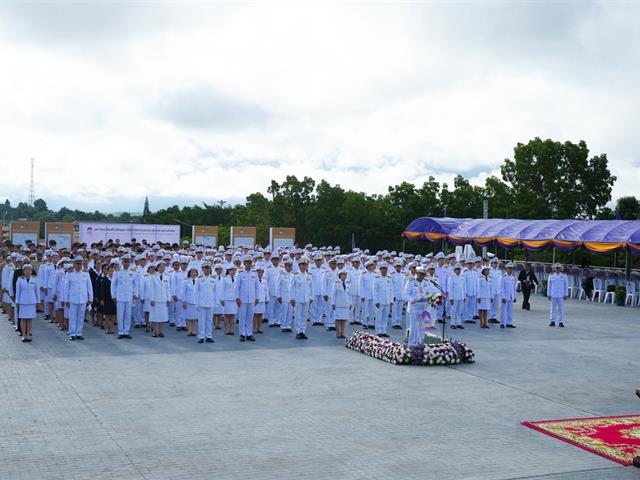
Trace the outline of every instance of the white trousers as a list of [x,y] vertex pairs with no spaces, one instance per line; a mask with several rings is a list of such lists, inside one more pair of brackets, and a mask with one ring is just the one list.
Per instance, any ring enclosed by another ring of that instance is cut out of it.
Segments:
[[281,328],[292,328],[292,320],[294,307],[290,303],[289,301],[283,300],[283,303],[281,304],[278,303],[279,314],[277,318],[277,322],[275,322],[280,324]]
[[276,296],[269,296],[269,302],[266,307],[266,317],[268,320],[269,325],[278,324],[280,317],[280,311],[282,308],[282,304],[279,303]]
[[69,336],[72,337],[78,336],[82,336],[86,307],[85,303],[80,304],[74,303],[69,303]]
[[239,335],[244,336],[253,336],[253,318],[254,306],[255,306],[253,302],[244,302],[239,306],[237,316],[239,323]]
[[498,314],[498,310],[499,306],[501,303],[501,297],[499,294],[495,294],[492,298],[493,298],[493,302],[491,304],[488,316],[489,319],[496,319],[497,321]]
[[325,312],[325,304],[324,299],[322,295],[314,295],[313,300],[314,300],[311,306],[311,318],[312,322],[316,323],[317,322],[321,322],[322,316]]
[[476,307],[477,301],[475,296],[468,296],[464,302],[464,309],[463,318],[466,322],[466,320],[472,320],[476,313]]
[[142,303],[141,303],[139,299],[131,308],[133,313],[133,319],[135,323],[136,324],[140,325],[144,324],[144,307]]
[[405,302],[401,300],[396,300],[392,305],[392,325],[401,325],[402,321],[402,316],[404,304]]
[[213,315],[214,307],[198,307],[198,339],[213,338],[213,331],[212,327]]
[[352,317],[353,321],[358,321],[360,320],[361,310],[361,297],[358,295],[352,295]]
[[324,302],[325,304],[325,326],[330,327],[334,327],[335,325],[335,312],[332,307],[333,302],[331,298],[329,298],[329,300]]
[[387,331],[388,322],[389,314],[391,307],[390,303],[385,305],[381,304],[376,310],[375,325],[375,329],[377,334],[385,334]]
[[309,308],[309,302],[296,302],[294,309],[295,311],[294,318],[295,316],[295,327],[296,333],[306,333],[307,324],[306,317],[306,313]]
[[500,320],[502,325],[511,325],[513,318],[513,300],[506,300],[505,303],[502,303],[501,312],[501,316]]
[[362,303],[361,319],[361,323],[368,326],[373,327],[375,324],[375,305],[373,299],[365,299]]
[[181,327],[186,326],[186,322],[184,316],[184,310],[182,307],[182,302],[178,300],[179,301],[172,301],[171,303],[173,307],[173,316],[173,320],[176,326]]
[[552,321],[557,321],[560,323],[564,323],[564,298],[551,298],[551,302],[550,319]]
[[116,311],[118,330],[118,335],[128,335],[130,330],[131,324],[131,320],[132,306],[131,302],[117,301]]
[[450,312],[450,317],[451,319],[450,324],[453,326],[457,326],[461,325],[464,302],[463,300],[453,300],[451,305],[451,301],[449,302]]

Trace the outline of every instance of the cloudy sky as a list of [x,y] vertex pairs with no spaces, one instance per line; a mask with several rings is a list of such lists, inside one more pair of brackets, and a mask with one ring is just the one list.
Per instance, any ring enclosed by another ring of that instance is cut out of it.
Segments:
[[607,153],[617,181],[613,196],[640,193],[640,149],[637,115],[640,110],[640,3],[531,2],[392,4],[268,3],[235,6],[200,3],[32,3],[0,4],[0,195],[15,202],[27,200],[30,157],[36,161],[36,196],[45,198],[51,207],[141,211],[144,195],[149,195],[152,209],[222,199],[240,202],[249,192],[265,191],[270,179],[283,180],[287,174],[306,175],[370,193],[383,193],[388,186],[405,180],[420,183],[430,175],[447,182],[459,173],[479,184],[512,154],[514,144],[538,137],[587,142],[593,154]]

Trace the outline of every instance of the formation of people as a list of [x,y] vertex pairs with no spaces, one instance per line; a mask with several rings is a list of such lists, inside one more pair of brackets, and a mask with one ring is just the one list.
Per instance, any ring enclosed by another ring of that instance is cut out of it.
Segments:
[[[73,341],[84,339],[84,323],[89,320],[108,334],[117,334],[117,339],[132,339],[132,330],[139,329],[156,338],[163,338],[166,324],[202,343],[214,343],[214,331],[221,330],[230,337],[238,333],[240,342],[254,341],[265,327],[295,334],[296,339],[307,340],[307,325],[322,326],[340,339],[345,338],[345,324],[358,325],[382,337],[389,337],[387,328],[408,330],[409,343],[415,343],[426,328],[419,307],[429,295],[440,294],[443,301],[434,308],[438,323],[449,322],[450,329],[464,329],[467,322],[488,329],[490,323],[499,323],[500,328],[514,328],[513,311],[518,284],[524,293],[523,308],[529,309],[528,295],[538,282],[532,270],[526,266],[516,278],[512,262],[506,263],[503,270],[497,258],[457,258],[455,254],[436,253],[423,256],[385,251],[373,252],[358,250],[343,255],[339,248],[306,246],[302,248],[207,248],[186,243],[182,245],[150,245],[145,242],[121,245],[117,241],[90,245],[76,244],[70,249],[57,249],[54,241],[46,248],[31,244],[26,247],[10,246],[2,251],[1,282],[3,308],[24,342],[32,342],[32,323],[40,307],[45,319],[55,324]],[[550,326],[564,327],[564,301],[568,296],[568,280],[557,263],[548,280],[547,295],[551,303]]]

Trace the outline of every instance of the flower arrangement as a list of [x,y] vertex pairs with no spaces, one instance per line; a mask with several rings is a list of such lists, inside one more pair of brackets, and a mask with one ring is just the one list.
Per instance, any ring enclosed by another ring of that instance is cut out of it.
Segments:
[[411,347],[404,343],[394,341],[364,332],[356,331],[346,341],[344,345],[348,348],[393,364],[402,365],[422,365],[426,366],[439,365],[448,365],[462,363],[472,363],[476,360],[474,351],[463,342],[445,340],[438,343],[426,343]]
[[432,308],[436,308],[444,303],[444,295],[440,293],[436,293],[429,296],[427,296],[427,300],[431,306]]

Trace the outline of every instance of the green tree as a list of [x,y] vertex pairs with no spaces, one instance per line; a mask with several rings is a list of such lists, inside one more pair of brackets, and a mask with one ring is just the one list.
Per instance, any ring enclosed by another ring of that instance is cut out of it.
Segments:
[[502,177],[512,191],[513,197],[513,217],[526,218],[594,218],[611,198],[611,190],[616,178],[609,172],[606,154],[589,158],[589,151],[584,141],[574,144],[568,141],[563,144],[549,139],[543,141],[537,137],[526,144],[519,143],[514,149],[514,160],[506,159],[501,169]]
[[635,220],[640,218],[640,203],[635,196],[624,196],[617,199],[616,205],[616,209],[621,219],[626,220]]

